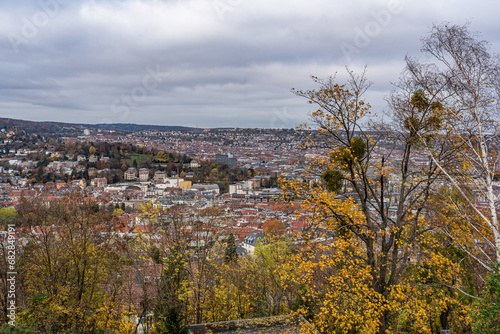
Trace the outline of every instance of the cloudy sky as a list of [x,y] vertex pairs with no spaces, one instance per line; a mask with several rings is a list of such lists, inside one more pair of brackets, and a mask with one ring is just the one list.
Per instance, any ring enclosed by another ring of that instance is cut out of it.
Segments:
[[294,96],[290,88],[314,88],[310,75],[326,77],[337,72],[340,79],[345,77],[345,65],[357,70],[367,65],[369,78],[374,84],[367,98],[377,113],[383,111],[385,98],[403,68],[405,55],[419,56],[420,38],[427,34],[432,23],[447,21],[460,24],[470,21],[472,30],[481,32],[484,38],[492,43],[495,51],[500,50],[500,2],[493,0],[466,1],[458,0],[224,0],[25,0],[0,2],[0,76],[0,117],[84,123],[131,123],[204,127],[292,127],[307,120],[311,108],[304,99]]

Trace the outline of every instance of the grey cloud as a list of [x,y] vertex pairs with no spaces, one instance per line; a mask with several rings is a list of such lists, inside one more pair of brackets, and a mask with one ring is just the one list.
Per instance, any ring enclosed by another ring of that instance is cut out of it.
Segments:
[[[481,30],[485,38],[499,46],[497,34],[499,24],[493,14],[500,6],[494,1],[485,1],[488,10],[465,1],[406,1],[401,3],[401,10],[391,15],[388,22],[381,22],[380,13],[391,8],[388,1],[361,1],[349,3],[323,0],[266,1],[186,0],[157,1],[153,0],[93,1],[44,0],[0,5],[0,73],[4,79],[0,84],[0,112],[2,116],[28,119],[91,123],[104,121],[196,126],[291,127],[306,120],[311,109],[305,102],[290,93],[290,88],[313,88],[309,75],[325,77],[336,72],[343,73],[345,65],[361,68],[368,64],[368,76],[375,83],[368,97],[375,110],[383,110],[385,103],[382,97],[392,89],[390,82],[397,80],[406,54],[418,55],[421,36],[425,35],[432,23],[448,20],[460,24],[472,16],[472,29]],[[28,38],[22,35],[25,24],[51,2],[61,1],[55,13]],[[364,34],[378,22],[380,31],[369,31],[369,41],[361,44],[355,38],[360,31]],[[147,69],[160,67],[164,77],[155,85]],[[24,37],[15,54],[10,38],[13,34]],[[341,47],[346,43],[357,50],[347,58]],[[226,4],[222,11],[215,4]]]

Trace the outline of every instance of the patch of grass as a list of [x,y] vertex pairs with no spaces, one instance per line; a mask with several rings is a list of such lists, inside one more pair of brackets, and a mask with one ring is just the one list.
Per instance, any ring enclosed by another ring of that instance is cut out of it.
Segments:
[[138,164],[139,163],[146,161],[151,161],[153,157],[154,156],[142,154],[126,154],[122,161],[123,162],[127,163],[127,165],[132,166],[134,160],[136,160]]

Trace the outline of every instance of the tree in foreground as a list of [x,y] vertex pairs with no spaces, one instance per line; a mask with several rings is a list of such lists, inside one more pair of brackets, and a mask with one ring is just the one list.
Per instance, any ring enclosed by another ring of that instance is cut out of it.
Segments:
[[[475,324],[473,328],[476,333],[488,333],[483,325],[492,319],[484,309],[489,310],[495,307],[494,292],[500,297],[495,286],[498,265],[500,261],[500,227],[498,217],[498,200],[494,182],[498,176],[498,131],[500,91],[500,58],[492,52],[489,43],[480,39],[479,35],[470,31],[468,25],[441,24],[433,27],[428,37],[424,38],[422,50],[429,58],[432,63],[421,63],[411,58],[407,58],[406,74],[402,81],[402,87],[417,86],[427,95],[440,102],[446,110],[447,128],[437,134],[444,143],[458,148],[453,156],[445,159],[436,154],[436,150],[429,146],[424,138],[420,137],[420,142],[425,149],[425,153],[446,177],[453,190],[441,191],[440,202],[444,210],[452,213],[451,217],[458,217],[459,219],[442,219],[439,230],[453,240],[453,244],[472,259],[476,265],[473,273],[478,283],[477,288],[470,291],[470,297],[480,295],[478,290],[486,279],[487,298],[477,304],[482,306],[473,309]],[[493,321],[488,325],[493,332],[500,330],[498,322]],[[491,307],[485,306],[488,299]],[[496,327],[491,329],[494,323]]]
[[483,292],[483,299],[476,303],[475,313],[473,315],[473,329],[474,333],[489,334],[498,333],[500,326],[500,275],[498,265],[494,270],[489,273],[487,278],[486,287]]
[[[308,149],[315,149],[326,158],[316,158],[309,166],[310,177],[322,180],[321,184],[305,185],[301,182],[283,180],[283,193],[289,197],[294,196],[301,200],[303,208],[315,214],[308,218],[312,228],[316,230],[310,241],[321,232],[325,234],[320,244],[311,243],[310,249],[297,257],[300,273],[294,281],[298,284],[305,284],[308,288],[305,299],[321,300],[316,306],[314,319],[320,330],[331,333],[372,332],[384,333],[388,330],[395,330],[400,322],[406,322],[411,330],[431,333],[435,329],[432,325],[445,313],[456,323],[463,322],[461,304],[453,302],[459,298],[456,291],[441,295],[445,300],[430,307],[421,299],[432,285],[417,282],[412,272],[420,268],[419,261],[427,257],[429,262],[435,254],[422,249],[423,244],[432,243],[434,236],[426,219],[428,203],[434,184],[442,176],[435,164],[418,165],[415,159],[425,154],[419,138],[427,138],[428,145],[444,156],[449,155],[451,150],[433,137],[446,123],[441,105],[429,100],[423,91],[415,90],[407,95],[399,95],[392,105],[393,121],[387,124],[371,124],[365,121],[371,107],[361,98],[370,85],[363,72],[360,76],[348,70],[349,80],[343,85],[333,77],[323,80],[313,77],[319,88],[305,91],[293,90],[296,95],[307,98],[309,103],[319,106],[310,117],[319,135],[305,139],[304,144]],[[401,320],[401,309],[408,310],[405,318]],[[442,262],[441,266],[454,266],[453,262]],[[460,284],[459,280],[451,280],[450,284]]]
[[428,146],[424,138],[420,137],[421,142],[425,148],[425,153],[447,178],[449,183],[461,196],[467,205],[461,205],[450,196],[448,203],[451,209],[462,216],[462,221],[469,233],[454,233],[463,231],[452,226],[442,229],[465,251],[472,257],[487,271],[491,271],[500,260],[500,227],[498,219],[497,198],[494,187],[499,162],[498,149],[498,130],[500,91],[500,59],[491,52],[490,46],[486,41],[480,40],[478,35],[470,32],[467,25],[442,24],[434,26],[429,36],[423,39],[423,50],[433,63],[420,63],[411,58],[407,58],[406,75],[403,79],[403,85],[417,86],[432,99],[438,100],[446,108],[447,128],[438,135],[451,146],[461,148],[451,157],[438,156],[436,150]]
[[112,237],[105,217],[96,203],[79,195],[75,195],[64,199],[44,203],[37,199],[24,201],[18,208],[19,217],[17,222],[26,234],[27,243],[22,250],[18,264],[19,278],[25,288],[24,296],[17,296],[20,303],[19,322],[28,325],[38,332],[95,333],[108,331],[131,332],[134,325],[129,320],[121,294],[121,282],[119,273],[123,273],[124,261],[116,251],[121,241]]

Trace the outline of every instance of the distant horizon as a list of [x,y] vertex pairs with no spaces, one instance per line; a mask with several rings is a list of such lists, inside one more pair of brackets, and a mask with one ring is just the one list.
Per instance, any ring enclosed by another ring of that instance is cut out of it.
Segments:
[[285,130],[296,129],[294,128],[274,128],[252,127],[235,127],[231,126],[217,127],[196,127],[180,125],[151,124],[141,123],[127,123],[123,122],[113,123],[79,123],[59,121],[45,120],[35,120],[15,118],[5,117],[0,117],[0,120],[5,119],[17,121],[22,122],[45,123],[52,123],[65,125],[76,126],[97,126],[130,125],[149,127],[166,127],[188,129],[194,129],[198,130],[209,129],[257,129],[280,130]]

